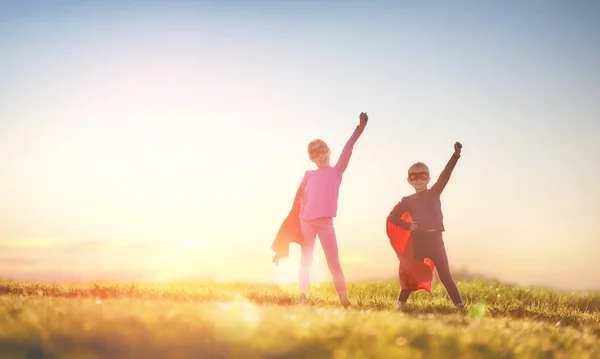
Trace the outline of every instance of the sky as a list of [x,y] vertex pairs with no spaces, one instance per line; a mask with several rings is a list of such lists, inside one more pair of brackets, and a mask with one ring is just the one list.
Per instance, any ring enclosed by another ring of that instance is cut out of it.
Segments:
[[[397,201],[413,192],[405,180],[408,167],[419,160],[428,164],[434,181],[452,153],[456,140],[464,144],[461,158],[442,197],[446,231],[444,236],[451,266],[522,285],[542,285],[569,290],[599,289],[600,218],[600,70],[600,6],[592,1],[342,1],[304,2],[244,1],[169,2],[149,1],[3,1],[0,8],[0,277],[34,280],[173,280],[185,278],[295,282],[300,248],[292,244],[290,258],[273,268],[271,246],[305,171],[314,168],[306,152],[308,142],[319,137],[329,143],[334,161],[365,111],[370,122],[356,145],[342,183],[336,227],[342,265],[348,280],[395,277],[398,263],[385,233],[385,219]],[[331,281],[321,248],[317,245],[312,280]]]

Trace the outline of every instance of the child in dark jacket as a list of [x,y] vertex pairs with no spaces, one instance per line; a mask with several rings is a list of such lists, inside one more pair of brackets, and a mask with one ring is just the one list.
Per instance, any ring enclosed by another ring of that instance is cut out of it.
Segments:
[[[445,230],[443,220],[440,197],[461,154],[462,145],[457,141],[454,146],[454,152],[451,158],[440,175],[436,183],[429,189],[428,186],[430,179],[428,166],[421,162],[414,163],[408,170],[408,183],[415,189],[415,193],[402,199],[389,214],[387,220],[392,223],[411,232],[414,258],[420,260],[427,258],[431,259],[437,268],[439,278],[452,301],[460,310],[464,311],[464,305],[458,289],[452,277],[442,235]],[[401,289],[398,299],[398,306],[404,308],[411,292],[410,290]],[[409,213],[412,219],[411,223],[404,221],[401,217],[405,212]]]

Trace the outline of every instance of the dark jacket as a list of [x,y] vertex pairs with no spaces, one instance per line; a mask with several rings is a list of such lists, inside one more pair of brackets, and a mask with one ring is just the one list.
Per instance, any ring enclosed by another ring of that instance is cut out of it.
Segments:
[[294,200],[293,205],[288,215],[283,222],[271,247],[272,250],[276,252],[272,262],[278,265],[280,259],[289,257],[289,243],[297,243],[302,246],[303,238],[301,231],[299,216],[301,207],[300,202],[303,192],[301,185],[297,191]]

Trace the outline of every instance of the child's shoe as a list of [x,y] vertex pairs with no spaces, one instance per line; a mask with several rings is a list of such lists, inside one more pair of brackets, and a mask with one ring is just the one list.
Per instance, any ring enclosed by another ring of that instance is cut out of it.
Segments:
[[406,309],[406,302],[397,301],[394,306],[395,309],[401,311],[405,311]]
[[305,294],[303,293],[300,294],[298,305],[303,305],[308,304],[308,300]]
[[351,306],[351,303],[348,298],[347,292],[343,291],[345,292],[340,292],[338,293],[340,300],[342,306],[346,308],[347,308]]

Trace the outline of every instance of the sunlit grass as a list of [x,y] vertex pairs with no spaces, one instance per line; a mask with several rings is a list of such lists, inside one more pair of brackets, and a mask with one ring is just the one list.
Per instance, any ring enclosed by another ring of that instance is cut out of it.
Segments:
[[407,313],[392,309],[399,289],[396,281],[379,281],[348,284],[353,308],[341,309],[331,284],[313,286],[310,306],[297,306],[295,286],[285,286],[239,283],[228,284],[185,282],[165,284],[140,283],[40,284],[8,281],[0,282],[0,357],[24,358],[29,357],[140,358],[450,358],[600,358],[600,292],[562,292],[539,288],[518,287],[490,281],[471,280],[458,283],[469,311],[465,316],[457,313],[447,298],[443,287],[436,283],[432,294],[418,293],[412,297]]

